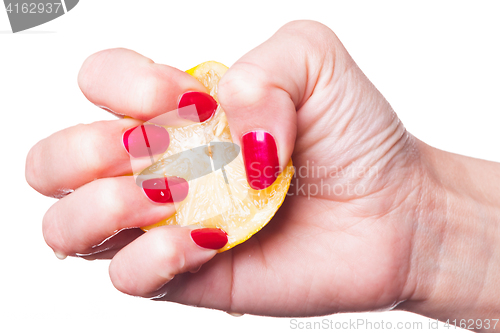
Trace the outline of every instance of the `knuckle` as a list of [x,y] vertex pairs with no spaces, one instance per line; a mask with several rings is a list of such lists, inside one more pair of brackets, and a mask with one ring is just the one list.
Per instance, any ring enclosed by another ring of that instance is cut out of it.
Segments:
[[160,230],[165,228],[156,228],[148,231],[148,260],[147,269],[143,270],[139,273],[134,267],[128,254],[124,254],[120,252],[114,257],[110,265],[109,270],[110,278],[115,288],[124,293],[132,295],[145,297],[149,296],[157,289],[148,283],[143,283],[142,279],[149,280],[159,278],[163,283],[169,281],[177,274],[183,272],[185,265],[185,258],[177,245],[180,245],[174,236],[170,235],[169,230]]
[[[138,93],[134,97],[134,100],[129,102],[136,104],[134,110],[136,113],[135,117],[139,118],[142,120],[148,120],[159,111],[154,108],[162,105],[161,101],[158,102],[161,97],[159,93],[162,83],[161,79],[156,72],[151,63],[143,64],[144,68],[140,70],[135,80],[135,91]],[[137,95],[140,98],[135,98]]]
[[78,74],[77,81],[80,88],[85,94],[91,90],[93,86],[93,78],[96,77],[96,72],[101,70],[103,61],[105,58],[108,51],[104,50],[98,52],[91,55],[86,59],[82,65]]
[[182,248],[175,237],[174,238],[167,228],[154,228],[158,230],[153,229],[156,233],[154,239],[154,250],[158,256],[159,260],[159,266],[160,268],[159,273],[164,279],[168,280],[172,278],[177,274],[185,270],[186,260],[184,253],[180,249]]
[[116,255],[111,262],[109,266],[109,273],[110,279],[114,287],[118,290],[124,293],[132,295],[137,295],[137,291],[134,289],[134,285],[138,285],[133,282],[132,278],[133,278],[131,273],[130,275],[126,269],[127,266],[124,263],[120,262],[120,257]]
[[285,25],[281,28],[281,32],[289,35],[296,40],[295,41],[297,49],[307,56],[306,58],[310,60],[313,67],[328,63],[327,59],[329,59],[345,52],[345,49],[336,35],[330,28],[319,22],[308,20],[300,20],[298,21],[293,21]]
[[39,174],[39,169],[41,165],[39,160],[40,142],[33,146],[29,151],[26,159],[25,172],[25,177],[27,182],[31,187],[40,192],[40,188],[39,183],[40,179]]
[[121,222],[129,210],[130,212],[130,207],[127,207],[121,197],[126,191],[116,179],[111,178],[107,179],[100,179],[95,181],[96,188],[96,192],[99,197],[97,201],[99,206],[95,209],[98,209],[106,214],[106,220],[113,226],[113,230],[117,231],[121,229]]
[[249,107],[262,100],[265,95],[269,85],[270,79],[265,71],[258,64],[247,62],[239,62],[230,68],[220,81],[218,89],[218,97],[222,107],[227,106],[231,107],[235,106],[240,107]]
[[50,207],[49,209],[45,214],[42,221],[42,233],[46,244],[54,250],[61,253],[68,254],[68,247],[66,243],[67,241],[65,236],[63,230],[59,224],[59,220],[57,213],[57,203]]
[[99,51],[89,56],[83,63],[78,74],[77,80],[80,88],[84,93],[90,92],[94,89],[99,89],[100,85],[95,85],[96,80],[102,80],[100,73],[104,71],[109,64],[112,58],[127,50],[122,48],[113,48]]
[[304,42],[319,42],[323,44],[325,41],[331,41],[332,38],[337,40],[337,37],[333,31],[328,27],[320,22],[309,20],[299,20],[295,21],[292,21],[284,25],[281,29],[286,32],[303,39]]
[[76,144],[73,146],[78,148],[73,151],[77,154],[76,159],[79,163],[75,164],[81,167],[82,171],[97,175],[105,165],[102,146],[102,138],[99,131],[97,131],[95,124],[79,124],[74,127],[75,133],[74,139]]
[[83,63],[78,74],[77,81],[80,89],[87,98],[92,102],[99,105],[102,103],[105,98],[105,91],[103,91],[103,82],[108,82],[112,78],[107,75],[105,75],[111,65],[122,63],[116,59],[127,49],[117,48],[99,51],[89,56]]

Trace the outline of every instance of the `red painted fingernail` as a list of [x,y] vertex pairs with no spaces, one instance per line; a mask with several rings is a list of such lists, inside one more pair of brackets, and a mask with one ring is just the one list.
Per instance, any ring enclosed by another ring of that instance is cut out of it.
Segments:
[[142,182],[142,187],[147,197],[154,202],[159,203],[166,203],[179,202],[185,199],[188,194],[189,190],[189,186],[187,181],[182,178],[176,177],[168,177],[166,178],[159,178],[149,179]]
[[170,141],[169,134],[165,128],[163,127],[152,125],[141,125],[127,130],[123,135],[123,145],[129,154],[134,157],[144,157],[159,154],[165,152],[168,148]]
[[[215,112],[217,108],[217,103],[214,98],[210,95],[205,93],[199,92],[185,92],[181,97],[178,104],[179,116],[185,119],[197,122],[203,122],[209,119]],[[195,105],[196,109],[196,112],[190,108],[184,108],[191,105]]]
[[271,134],[262,130],[256,130],[245,134],[242,136],[243,156],[246,172],[248,184],[255,190],[261,190],[266,188],[272,184],[276,179],[279,173],[279,163],[276,142]]
[[227,244],[228,240],[227,233],[221,229],[215,228],[204,228],[200,229],[196,229],[191,231],[191,237],[194,242],[199,246],[208,249],[215,249],[213,250],[219,249],[223,247]]

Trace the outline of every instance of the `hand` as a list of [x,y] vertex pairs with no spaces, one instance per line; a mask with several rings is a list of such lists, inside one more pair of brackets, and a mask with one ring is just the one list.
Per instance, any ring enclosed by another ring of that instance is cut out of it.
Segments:
[[[41,193],[62,198],[47,212],[43,222],[44,236],[49,246],[61,257],[68,255],[111,259],[110,276],[115,287],[128,294],[236,312],[281,316],[303,316],[328,314],[340,311],[359,311],[391,308],[406,300],[419,312],[426,312],[422,304],[432,304],[430,294],[437,275],[434,264],[424,259],[434,258],[439,247],[432,235],[444,236],[435,217],[446,210],[445,189],[435,171],[436,152],[409,134],[388,103],[356,65],[333,32],[317,22],[300,21],[287,24],[267,41],[247,54],[234,64],[220,82],[218,97],[227,115],[234,141],[239,144],[243,133],[262,128],[276,139],[280,166],[284,167],[291,156],[298,171],[285,202],[271,222],[248,241],[222,254],[197,246],[190,237],[189,229],[177,227],[160,227],[144,234],[137,228],[157,222],[173,213],[172,205],[156,205],[147,199],[131,178],[129,157],[121,145],[122,132],[139,124],[139,120],[125,119],[78,126],[64,130],[38,143],[29,154],[27,164],[27,181]],[[129,50],[117,49],[96,53],[85,62],[79,76],[80,87],[90,101],[136,119],[147,120],[175,108],[178,97],[186,91],[205,91],[204,87],[188,75],[174,68],[157,64]]]

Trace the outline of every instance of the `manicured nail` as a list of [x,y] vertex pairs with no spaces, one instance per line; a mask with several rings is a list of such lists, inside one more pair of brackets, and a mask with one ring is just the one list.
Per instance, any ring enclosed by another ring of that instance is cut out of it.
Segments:
[[221,248],[225,246],[228,242],[227,233],[221,229],[215,228],[203,228],[199,229],[195,229],[191,231],[191,237],[194,242],[199,246],[203,248],[216,250]]
[[67,256],[67,255],[57,252],[54,252],[55,255],[58,259],[63,260],[68,257]]
[[151,156],[165,152],[168,148],[170,141],[169,134],[165,128],[163,127],[152,125],[141,125],[127,130],[123,135],[123,144],[128,153],[132,156],[137,158],[140,157]]
[[177,177],[168,177],[164,178],[159,178],[149,179],[142,182],[142,187],[144,192],[148,198],[154,202],[159,203],[168,203],[179,202],[183,200],[187,197],[189,191],[189,187],[188,183],[185,179]]
[[276,142],[271,134],[262,130],[257,130],[246,133],[242,136],[243,156],[246,172],[248,184],[255,190],[261,190],[266,188],[273,184],[279,173],[279,163]]
[[[214,98],[210,95],[205,93],[199,92],[185,92],[181,97],[178,104],[179,116],[185,119],[197,122],[203,122],[207,120],[212,117],[215,112],[217,108],[217,103]],[[191,108],[184,108],[191,105],[195,105],[196,109],[196,113]]]

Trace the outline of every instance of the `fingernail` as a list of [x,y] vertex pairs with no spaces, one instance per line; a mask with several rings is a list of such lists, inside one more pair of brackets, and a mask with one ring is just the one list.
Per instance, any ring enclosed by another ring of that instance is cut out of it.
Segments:
[[[185,119],[197,122],[203,122],[209,119],[215,112],[217,108],[217,103],[214,98],[210,95],[205,93],[199,92],[185,92],[181,97],[178,104],[179,116]],[[195,105],[196,109],[196,113],[190,108],[184,108],[191,105]]]
[[123,145],[129,154],[134,157],[142,157],[156,155],[165,152],[168,148],[170,141],[169,135],[166,129],[163,127],[152,125],[141,125],[127,130],[123,135]]
[[165,178],[159,178],[149,179],[142,182],[142,187],[144,192],[148,198],[154,202],[159,203],[168,203],[179,202],[185,199],[189,191],[189,187],[188,183],[185,179],[177,177],[167,177]]
[[246,172],[248,184],[255,190],[262,190],[273,184],[277,177],[279,169],[279,163],[276,144],[275,140],[271,134],[262,130],[257,130],[246,133],[242,136],[243,156]]
[[202,228],[200,229],[195,229],[191,231],[191,237],[194,242],[199,246],[203,248],[210,249],[215,249],[213,250],[219,249],[223,247],[227,244],[228,240],[227,235],[222,229],[214,228]]
[[61,260],[65,260],[63,259],[67,258],[67,255],[54,251],[55,256],[59,259]]

